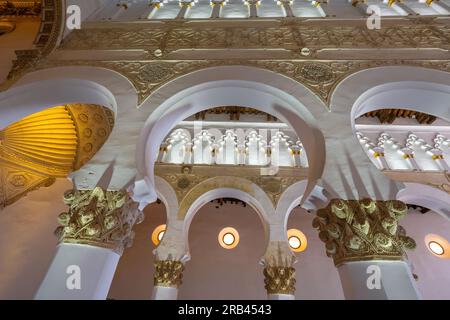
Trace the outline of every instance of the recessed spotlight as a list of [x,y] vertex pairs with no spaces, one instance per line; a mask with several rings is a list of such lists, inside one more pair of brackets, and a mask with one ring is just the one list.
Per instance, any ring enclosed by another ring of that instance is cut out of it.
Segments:
[[232,249],[236,247],[239,242],[239,234],[236,229],[235,229],[231,227],[227,227],[223,229],[219,232],[218,239],[219,243],[223,248],[228,249]]
[[445,251],[442,245],[435,241],[430,241],[428,244],[429,249],[435,254],[438,255],[443,255]]
[[296,229],[289,229],[287,232],[288,242],[290,247],[292,251],[297,252],[301,252],[305,250],[307,246],[307,239],[306,237],[300,230]]
[[166,229],[166,224],[164,224],[156,227],[152,233],[152,236],[151,236],[153,244],[156,246],[160,245],[159,244],[162,240],[164,236]]
[[450,257],[450,245],[448,241],[444,238],[438,235],[434,234],[428,234],[425,238],[425,243],[428,249],[434,256],[445,259],[449,259]]

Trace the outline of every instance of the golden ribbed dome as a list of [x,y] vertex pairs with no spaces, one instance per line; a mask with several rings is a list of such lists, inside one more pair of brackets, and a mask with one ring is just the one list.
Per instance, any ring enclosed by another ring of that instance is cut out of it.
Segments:
[[0,131],[0,183],[0,208],[15,201],[29,191],[43,185],[49,185],[58,177],[66,177],[69,172],[79,169],[95,155],[108,138],[114,124],[113,114],[110,110],[97,105],[77,104],[72,104],[47,109],[26,117]]
[[19,121],[9,126],[3,132],[2,143],[3,153],[12,157],[19,158],[28,163],[45,167],[54,168],[56,174],[63,174],[72,170],[76,157],[78,140],[75,125],[70,113],[67,107],[61,106],[48,109],[26,117]]

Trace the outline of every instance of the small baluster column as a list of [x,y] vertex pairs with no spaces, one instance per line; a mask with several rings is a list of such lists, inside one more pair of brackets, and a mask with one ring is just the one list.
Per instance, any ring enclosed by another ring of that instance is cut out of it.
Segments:
[[403,157],[405,160],[409,162],[413,169],[414,170],[419,171],[420,169],[416,160],[415,159],[413,150],[412,150],[408,148],[402,148],[401,150],[403,153]]
[[404,4],[402,0],[385,0],[384,2],[388,4],[389,7],[397,7],[401,9],[407,13],[409,15],[418,15],[418,13],[417,13],[408,6],[405,4]]
[[450,6],[445,3],[441,0],[426,0],[425,3],[429,6],[433,8],[437,11],[442,14],[450,14]]
[[257,12],[257,8],[259,5],[260,1],[258,0],[245,0],[244,2],[247,7],[248,5],[249,11],[249,18],[255,18],[258,16]]
[[382,147],[375,147],[371,150],[373,150],[373,157],[378,160],[380,167],[381,170],[388,170],[390,169],[388,164],[385,158],[384,148]]
[[277,4],[281,6],[283,9],[286,17],[294,17],[294,15],[292,9],[292,5],[293,1],[291,0],[281,0],[277,1]]
[[443,151],[438,149],[432,149],[431,151],[430,149],[432,159],[437,163],[439,168],[444,171],[450,171],[450,169],[447,163],[444,158]]
[[211,0],[210,4],[212,8],[212,10],[210,18],[220,18],[221,11],[223,6],[225,5],[225,1],[223,0]]
[[365,0],[352,0],[351,3],[353,7],[357,8],[360,13],[364,16],[368,16],[367,9],[368,9],[368,5],[366,4]]
[[185,19],[186,15],[188,11],[192,6],[193,5],[193,1],[189,1],[184,0],[180,1],[180,10],[177,15],[175,19]]

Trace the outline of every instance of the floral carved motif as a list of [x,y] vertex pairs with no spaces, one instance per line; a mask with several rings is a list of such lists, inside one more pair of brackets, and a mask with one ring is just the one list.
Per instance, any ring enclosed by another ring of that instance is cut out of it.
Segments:
[[413,239],[407,236],[405,231],[397,222],[407,213],[407,206],[403,202],[395,200],[385,201],[375,201],[370,199],[356,200],[347,200],[333,199],[326,208],[318,210],[317,216],[313,221],[313,227],[319,230],[319,237],[325,243],[327,255],[333,258],[335,266],[345,262],[377,259],[386,260],[401,260],[405,253],[405,249],[415,249],[415,243]]
[[61,226],[56,229],[55,233],[58,237],[60,242],[69,243],[85,244],[112,249],[119,254],[122,254],[123,250],[131,245],[134,237],[133,226],[143,220],[143,213],[137,209],[137,204],[132,201],[127,193],[123,191],[106,191],[98,187],[92,190],[73,190],[67,191],[64,195],[64,202],[69,206],[69,210],[60,214],[58,219]]
[[183,263],[179,261],[169,260],[160,260],[155,262],[154,285],[157,286],[170,287],[174,287],[178,288],[182,283],[182,279],[183,275],[184,267]]

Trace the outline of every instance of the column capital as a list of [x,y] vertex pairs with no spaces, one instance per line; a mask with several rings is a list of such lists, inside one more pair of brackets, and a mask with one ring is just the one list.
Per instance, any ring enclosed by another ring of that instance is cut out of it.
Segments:
[[263,260],[263,263],[265,267],[263,272],[265,279],[264,281],[266,290],[269,295],[274,294],[281,294],[294,295],[296,282],[295,275],[295,269],[293,266],[295,262],[295,256],[286,243],[278,242],[270,242]]
[[166,287],[171,287],[178,288],[182,283],[183,272],[185,268],[183,263],[181,261],[173,260],[157,260],[155,263],[154,284],[155,286]]
[[136,223],[140,223],[143,219],[143,213],[137,208],[138,204],[133,202],[126,191],[114,191],[104,190],[99,187],[97,187],[92,190],[70,190],[65,192],[64,197],[64,201],[69,207],[68,212],[64,212],[59,215],[58,220],[61,225],[54,231],[61,243],[69,243],[82,244],[106,248],[110,249],[121,255],[124,249],[131,246],[134,235],[132,228]]
[[336,266],[349,261],[380,260],[402,260],[406,249],[414,249],[416,245],[414,240],[406,235],[405,229],[398,225],[398,221],[406,215],[408,209],[405,203],[396,200],[380,201],[368,199],[356,200],[349,200],[333,199],[326,208],[318,210],[317,216],[313,221],[313,227],[319,230],[319,237],[325,243],[327,255],[333,259]]

